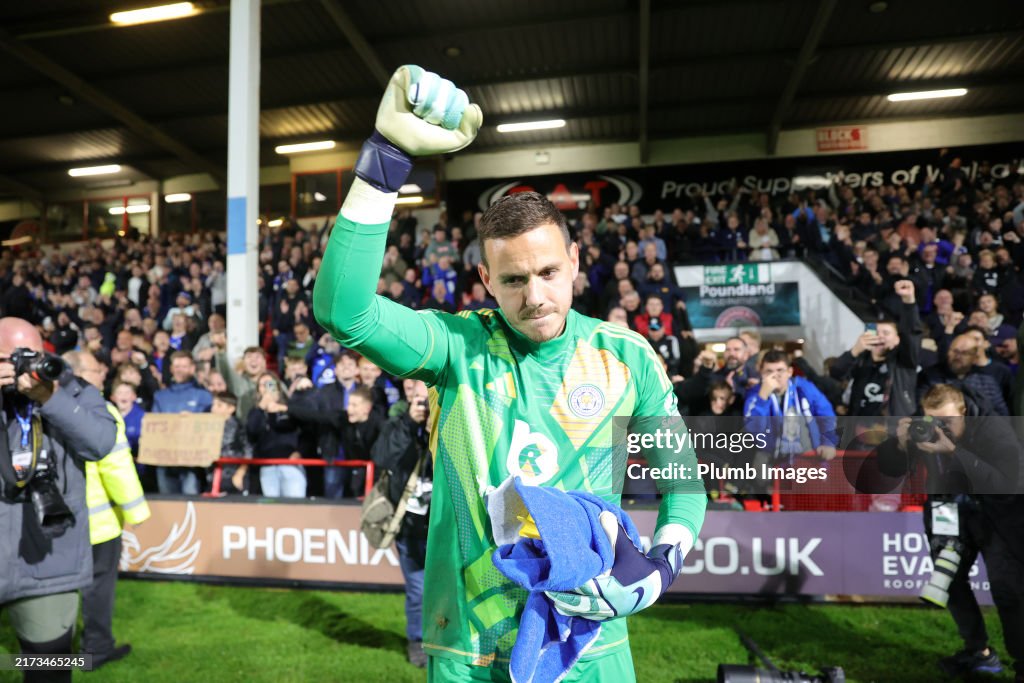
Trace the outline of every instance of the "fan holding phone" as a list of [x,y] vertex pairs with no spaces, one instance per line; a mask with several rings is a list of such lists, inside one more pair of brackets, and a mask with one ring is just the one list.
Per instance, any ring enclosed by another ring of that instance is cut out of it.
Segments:
[[898,322],[888,319],[865,323],[865,329],[851,349],[840,356],[831,368],[831,377],[840,381],[851,378],[850,416],[872,416],[879,415],[906,416],[913,415],[916,409],[916,391],[918,344],[915,338],[919,324],[919,315],[916,303],[914,284],[909,280],[899,280],[894,285],[894,291],[902,300]]

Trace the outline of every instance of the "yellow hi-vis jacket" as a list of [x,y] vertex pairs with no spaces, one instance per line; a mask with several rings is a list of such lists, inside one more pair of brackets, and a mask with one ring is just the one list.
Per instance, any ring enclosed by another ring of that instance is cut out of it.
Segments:
[[121,535],[124,523],[138,524],[149,518],[151,513],[144,496],[126,435],[124,422],[118,410],[108,402],[107,409],[114,416],[117,426],[117,436],[113,450],[100,461],[86,461],[86,499],[89,512],[90,540],[93,546],[113,539]]

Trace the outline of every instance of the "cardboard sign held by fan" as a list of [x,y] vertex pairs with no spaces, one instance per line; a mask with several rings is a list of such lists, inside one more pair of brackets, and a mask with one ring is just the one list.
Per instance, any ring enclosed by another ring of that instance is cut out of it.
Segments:
[[211,414],[147,413],[143,418],[139,444],[138,463],[164,466],[207,467],[220,457],[225,418]]

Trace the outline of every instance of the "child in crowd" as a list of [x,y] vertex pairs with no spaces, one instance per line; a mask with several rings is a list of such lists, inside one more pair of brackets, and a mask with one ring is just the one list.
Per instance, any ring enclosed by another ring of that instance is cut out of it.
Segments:
[[[211,413],[225,418],[225,422],[221,450],[221,457],[242,458],[252,459],[252,448],[241,423],[235,415],[238,403],[237,397],[229,391],[223,391],[214,395],[211,409]],[[249,491],[248,464],[240,465],[225,465],[222,470],[221,491],[228,493],[247,495]]]

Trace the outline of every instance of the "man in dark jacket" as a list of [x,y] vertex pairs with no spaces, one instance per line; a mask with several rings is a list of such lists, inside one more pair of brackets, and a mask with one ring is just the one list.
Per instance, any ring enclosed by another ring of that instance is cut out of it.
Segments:
[[914,284],[908,280],[900,280],[893,286],[901,301],[900,315],[897,323],[883,320],[860,336],[850,351],[844,352],[831,367],[830,374],[834,380],[852,379],[849,416],[910,416],[916,412],[916,391],[919,343],[915,335],[919,323]]
[[752,356],[745,340],[739,336],[729,338],[725,343],[724,365],[714,373],[714,379],[725,381],[731,384],[734,390],[737,402],[742,404],[745,399],[747,389],[755,383],[758,378],[748,373],[748,361]]
[[[8,317],[0,320],[0,422],[7,436],[0,444],[0,528],[20,531],[20,538],[9,538],[0,543],[0,611],[7,609],[24,654],[71,653],[73,628],[78,615],[78,597],[76,591],[92,583],[92,561],[85,494],[84,460],[100,460],[114,448],[117,432],[115,421],[98,390],[65,372],[59,382],[42,381],[28,372],[18,373],[10,358],[13,351],[26,348],[42,354],[43,342],[35,328],[24,320]],[[28,500],[48,482],[59,492],[66,509],[65,524],[43,526]],[[71,682],[71,670],[47,673],[46,680]]]
[[[372,390],[357,384],[348,389],[339,381],[314,390],[310,380],[300,379],[293,386],[294,392],[289,400],[289,414],[301,423],[317,428],[318,456],[330,463],[344,459],[369,459],[371,449],[383,425],[385,413],[375,410]],[[347,468],[328,466],[324,473],[324,496],[329,499],[342,499],[345,495],[362,496],[365,477],[364,471],[354,472]]]
[[[378,437],[385,422],[385,413],[376,410],[373,392],[369,386],[361,385],[351,393],[343,419],[341,431],[341,441],[343,457],[347,459],[370,459],[372,448]],[[366,481],[364,469],[347,469],[342,472],[342,487],[348,491],[348,495],[355,497],[363,494]]]
[[4,315],[27,320],[31,319],[34,307],[30,291],[21,273],[15,272],[0,299],[0,311]]
[[[911,271],[908,261],[902,253],[896,252],[890,252],[886,258],[886,275],[882,284],[875,293],[877,307],[881,313],[892,318],[899,318],[904,295],[895,288],[898,282],[910,281],[918,292],[924,291],[923,285]],[[919,297],[915,297],[916,302]]]
[[947,351],[946,362],[932,368],[923,376],[922,393],[936,384],[949,384],[970,394],[973,399],[982,404],[983,413],[1006,416],[1010,413],[998,382],[977,365],[984,352],[977,341],[971,333],[963,333],[954,338]]
[[[288,412],[303,425],[316,429],[318,457],[330,463],[343,458],[341,443],[341,430],[347,420],[346,407],[350,393],[359,386],[352,380],[347,388],[344,382],[336,381],[315,389],[312,381],[300,377],[293,386],[293,392],[288,402]],[[345,493],[342,484],[342,468],[329,465],[324,470],[324,497],[330,499],[341,499]],[[356,362],[351,361],[353,368]]]
[[[948,676],[1000,672],[1002,663],[988,644],[988,636],[981,612],[967,578],[979,553],[984,557],[993,598],[1002,624],[1006,649],[1015,662],[1017,680],[1024,678],[1024,585],[1019,578],[1024,575],[1024,493],[1021,486],[1024,455],[1007,419],[985,415],[968,417],[968,403],[963,392],[948,384],[937,384],[924,395],[921,402],[925,415],[942,421],[930,431],[914,428],[911,418],[900,419],[894,438],[882,443],[877,450],[880,469],[889,476],[902,476],[922,466],[927,474],[926,485],[929,497],[924,516],[925,530],[932,542],[933,558],[951,541],[959,547],[960,560],[948,590],[948,607],[964,642],[964,649],[939,663]],[[947,527],[940,531],[935,525],[938,518]]]
[[407,620],[408,656],[410,663],[420,667],[426,666],[426,656],[422,647],[422,600],[430,495],[432,487],[432,464],[428,450],[429,430],[428,390],[423,381],[406,380],[404,386],[408,407],[406,412],[391,418],[384,426],[372,450],[373,460],[378,467],[391,472],[389,499],[397,505],[414,471],[418,472],[418,482],[406,505],[406,509],[396,541],[399,552],[400,564],[406,584],[405,608]]

